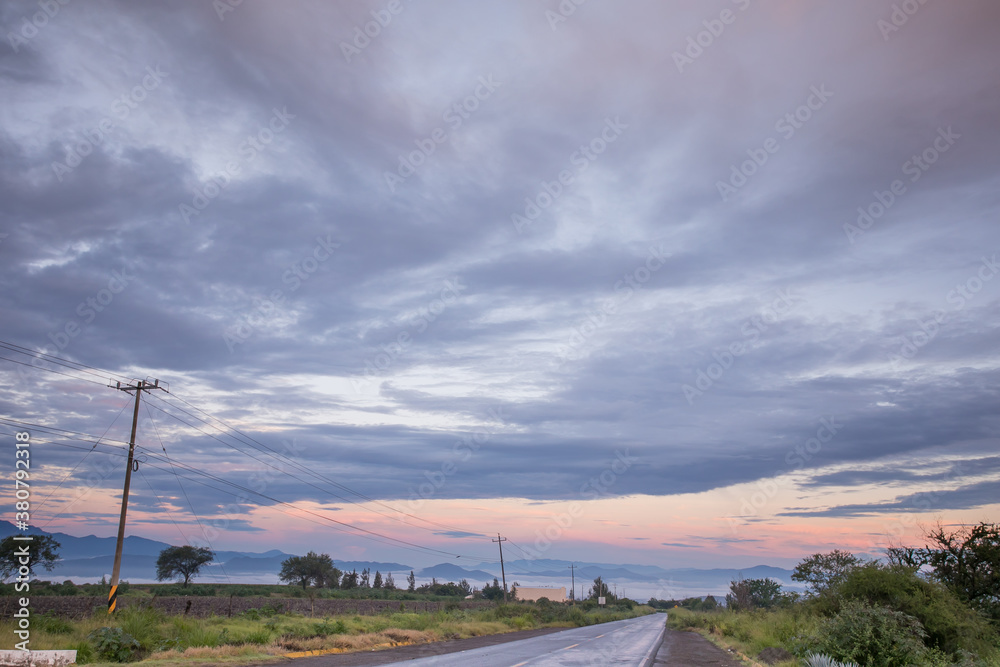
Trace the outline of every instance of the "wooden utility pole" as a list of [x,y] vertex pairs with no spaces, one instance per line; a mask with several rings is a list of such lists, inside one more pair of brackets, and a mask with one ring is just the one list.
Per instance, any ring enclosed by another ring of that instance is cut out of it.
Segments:
[[571,591],[571,598],[576,602],[575,591],[575,564],[570,564],[572,565],[568,566],[571,571],[572,586]]
[[139,410],[140,394],[154,388],[167,390],[159,385],[159,379],[151,383],[141,380],[131,385],[122,386],[120,382],[116,382],[115,388],[129,393],[134,390],[135,396],[133,418],[127,461],[127,465],[122,498],[119,524],[111,583],[108,599],[108,613],[112,614],[116,609],[117,595],[121,565],[131,475],[134,464],[134,450]]
[[503,560],[502,549],[502,542],[507,540],[507,538],[502,538],[498,532],[498,538],[490,540],[493,542],[498,543],[500,554],[501,566],[503,582],[504,602],[507,603],[507,589],[505,577],[505,573]]

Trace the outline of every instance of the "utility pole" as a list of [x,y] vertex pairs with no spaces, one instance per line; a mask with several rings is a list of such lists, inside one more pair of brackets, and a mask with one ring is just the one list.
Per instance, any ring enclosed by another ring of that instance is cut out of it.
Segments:
[[140,400],[140,394],[153,388],[167,390],[159,385],[158,379],[153,382],[139,380],[134,384],[123,386],[118,381],[113,388],[129,393],[134,390],[135,396],[133,418],[121,506],[120,517],[111,583],[108,599],[108,613],[111,614],[116,610],[117,594],[121,564],[128,501],[131,476],[134,464],[134,451]]
[[507,538],[502,538],[498,532],[498,538],[490,540],[493,542],[498,543],[500,554],[501,566],[503,582],[504,602],[507,603],[507,591],[502,551],[502,542],[507,540]]
[[571,597],[575,603],[576,599],[575,594],[575,564],[571,564],[568,568],[571,569],[572,589],[571,587]]

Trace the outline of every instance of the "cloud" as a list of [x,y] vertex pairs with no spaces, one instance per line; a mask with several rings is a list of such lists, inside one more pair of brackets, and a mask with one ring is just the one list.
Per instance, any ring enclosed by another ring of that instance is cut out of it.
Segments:
[[[674,59],[712,16],[700,2],[583,7],[553,32],[542,7],[532,2],[409,6],[348,62],[341,47],[375,7],[302,2],[241,6],[219,18],[210,5],[179,10],[168,3],[67,5],[23,45],[0,44],[0,77],[11,101],[0,113],[1,313],[5,339],[122,374],[169,380],[172,396],[150,397],[139,445],[238,486],[182,472],[191,506],[210,516],[235,503],[244,511],[281,502],[348,506],[350,502],[517,498],[543,501],[707,493],[792,472],[806,497],[788,516],[858,516],[893,510],[948,474],[940,455],[976,461],[962,477],[995,471],[997,364],[1000,282],[989,272],[1000,241],[995,223],[999,131],[995,82],[997,4],[984,0],[927,6],[886,40],[878,27],[892,3],[852,0],[834,5],[752,4],[682,72]],[[107,388],[1,362],[0,412],[20,420],[128,441],[127,397]],[[45,487],[120,489],[123,453],[68,439],[47,450]],[[179,514],[191,512],[170,466],[152,459],[147,470],[157,493]],[[935,508],[961,510],[987,502],[977,483],[939,492]],[[838,494],[887,484],[901,495],[895,502],[866,504]],[[39,9],[36,2],[17,0],[0,9],[13,30]],[[173,396],[238,425],[253,441],[225,432]],[[858,236],[845,232],[874,202],[886,209]],[[831,440],[808,450],[823,418],[844,424]],[[403,159],[413,170],[393,191],[385,183]],[[600,136],[610,118],[626,125],[613,142]],[[294,441],[293,464],[258,447],[281,448]],[[155,497],[140,497],[137,512],[161,512]],[[947,130],[958,136],[945,152],[933,146]],[[612,469],[622,451],[637,459],[625,471]],[[829,92],[820,109],[807,106],[818,88]],[[532,223],[519,231],[510,216],[530,214]],[[897,178],[906,188],[883,205]],[[501,85],[477,96],[484,77]],[[466,537],[460,526],[435,537]],[[723,201],[720,181],[737,189]]]

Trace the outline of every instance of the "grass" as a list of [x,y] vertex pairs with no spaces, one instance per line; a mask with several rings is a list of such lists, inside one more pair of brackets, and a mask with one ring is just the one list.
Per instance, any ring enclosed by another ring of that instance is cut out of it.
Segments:
[[[695,612],[680,608],[669,610],[668,627],[679,630],[695,630],[724,649],[733,649],[746,659],[751,660],[766,648],[777,647],[793,651],[800,638],[810,635],[819,627],[820,619],[816,616],[799,613],[792,609],[781,609],[772,611],[736,612],[725,610],[709,612]],[[780,667],[793,667],[801,663],[797,660],[779,663]]]
[[[669,610],[668,627],[677,630],[692,630],[698,632],[720,647],[734,650],[745,660],[751,664],[759,664],[754,659],[764,648],[779,647],[799,656],[797,659],[779,663],[779,667],[795,667],[801,664],[800,658],[808,652],[809,638],[822,632],[823,617],[803,605],[797,605],[792,607],[748,612],[735,612],[724,609],[706,612],[676,608]],[[1000,651],[988,649],[978,655],[977,667],[1000,667]]]
[[[104,612],[76,621],[36,615],[32,620],[30,647],[34,650],[77,649],[79,664],[106,665],[118,664],[101,655],[95,633],[103,637],[123,637],[116,631],[100,630],[107,627],[119,628],[137,641],[140,648],[133,653],[133,660],[158,667],[222,664],[245,665],[272,660],[277,656],[303,651],[351,651],[379,649],[402,645],[495,634],[542,627],[576,627],[640,616],[653,611],[650,607],[637,607],[633,610],[582,609],[563,605],[544,606],[518,603],[505,606],[462,610],[458,609],[419,613],[398,612],[367,616],[352,614],[317,619],[295,614],[278,614],[262,618],[254,614],[231,617],[196,618],[165,615],[149,607],[131,606],[110,619]],[[0,635],[12,636],[13,624],[8,620],[0,621]]]

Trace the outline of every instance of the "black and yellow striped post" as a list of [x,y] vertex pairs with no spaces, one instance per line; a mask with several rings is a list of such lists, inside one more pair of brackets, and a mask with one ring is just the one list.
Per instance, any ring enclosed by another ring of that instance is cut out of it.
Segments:
[[116,610],[118,585],[113,585],[109,593],[108,600],[108,613],[111,614]]

